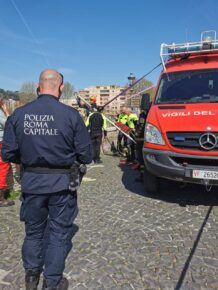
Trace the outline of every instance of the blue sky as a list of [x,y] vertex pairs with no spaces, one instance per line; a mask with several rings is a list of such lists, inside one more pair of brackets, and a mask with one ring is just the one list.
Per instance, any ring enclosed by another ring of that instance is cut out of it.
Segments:
[[[127,81],[127,77],[131,71],[139,78],[153,67],[160,62],[159,57],[160,43],[185,42],[187,36],[189,41],[196,41],[200,39],[200,34],[202,30],[218,29],[218,0],[194,0],[178,1],[167,0],[163,1],[129,0],[0,0],[0,6],[1,15],[0,20],[0,88],[18,90],[24,81],[30,81],[37,82],[40,71],[47,67],[56,68],[64,74],[65,80],[70,82],[78,89],[97,84],[117,84],[124,85]],[[158,77],[158,70],[148,78],[155,83]],[[17,5],[19,11],[15,10]]]

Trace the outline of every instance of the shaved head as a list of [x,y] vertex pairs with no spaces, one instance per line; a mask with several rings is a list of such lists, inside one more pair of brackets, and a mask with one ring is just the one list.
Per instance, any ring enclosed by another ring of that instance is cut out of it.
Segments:
[[[52,69],[45,69],[47,70],[42,71],[39,78],[39,83],[40,93],[43,94],[51,94],[57,97],[59,97],[60,92],[60,88],[62,92],[63,86],[63,78],[61,74],[57,71]],[[61,88],[62,86],[62,90]]]

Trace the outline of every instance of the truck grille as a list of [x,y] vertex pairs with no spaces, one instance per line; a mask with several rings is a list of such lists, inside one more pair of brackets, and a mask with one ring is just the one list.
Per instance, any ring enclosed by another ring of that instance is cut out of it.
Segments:
[[201,166],[206,167],[218,167],[218,159],[207,159],[199,158],[181,157],[177,157],[171,156],[173,157],[169,157],[178,164],[181,165]]
[[[206,150],[202,148],[199,143],[199,140],[203,133],[204,134],[206,133],[204,132],[167,132],[167,137],[170,143],[173,147],[182,149],[197,150],[204,151]],[[211,150],[209,151],[218,151],[218,142],[215,147]],[[214,132],[211,134],[214,134],[218,139],[218,132]]]

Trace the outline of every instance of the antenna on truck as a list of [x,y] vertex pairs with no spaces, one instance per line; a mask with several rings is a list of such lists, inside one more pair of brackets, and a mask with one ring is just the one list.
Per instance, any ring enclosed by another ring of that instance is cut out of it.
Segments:
[[186,43],[188,43],[188,29],[187,27],[185,32],[186,38]]

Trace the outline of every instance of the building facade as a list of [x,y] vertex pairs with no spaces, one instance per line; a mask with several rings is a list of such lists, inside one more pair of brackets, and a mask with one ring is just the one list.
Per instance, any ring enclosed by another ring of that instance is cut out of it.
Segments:
[[[102,106],[117,95],[124,90],[124,87],[119,86],[115,85],[109,85],[103,86],[92,86],[78,92],[79,96],[90,102],[90,97],[92,96],[96,96],[96,102],[98,106]],[[106,111],[110,112],[115,114],[121,110],[121,108],[125,106],[126,102],[126,96],[124,95],[125,96],[121,96],[112,102],[106,107]]]
[[69,106],[71,106],[76,109],[78,109],[78,105],[77,100],[75,96],[70,97],[72,98],[62,98],[61,96],[60,101],[61,102]]

